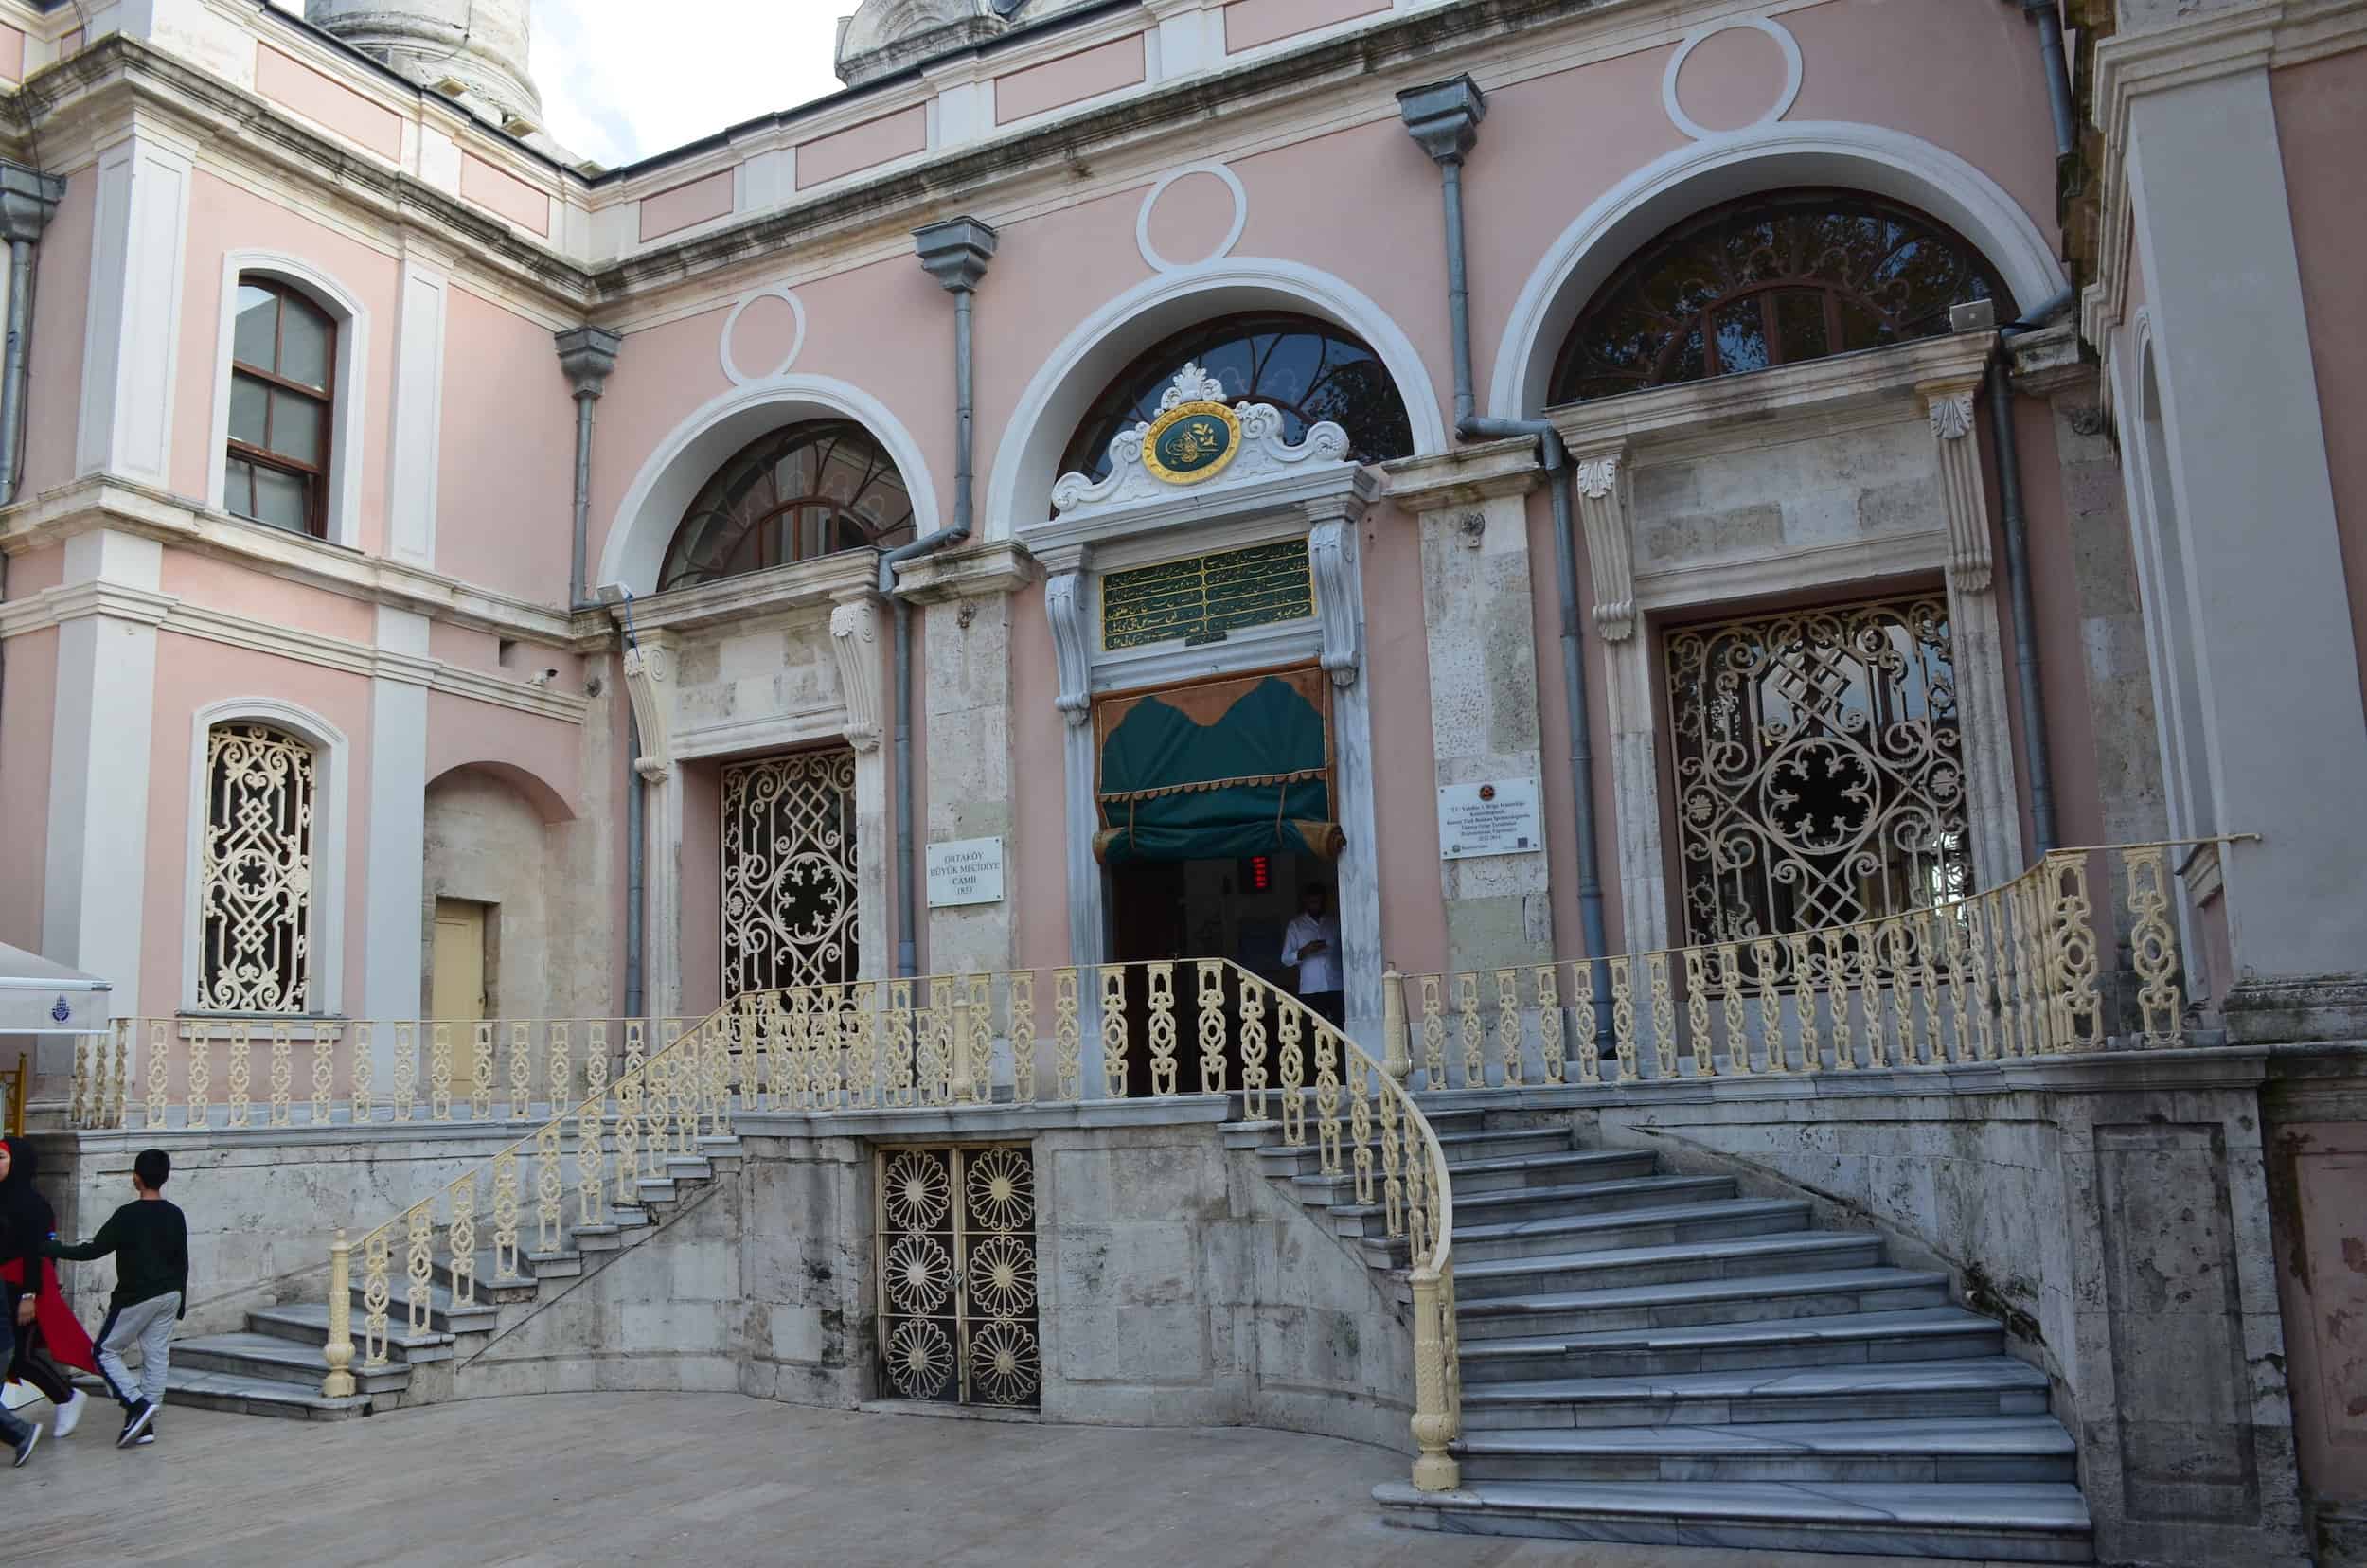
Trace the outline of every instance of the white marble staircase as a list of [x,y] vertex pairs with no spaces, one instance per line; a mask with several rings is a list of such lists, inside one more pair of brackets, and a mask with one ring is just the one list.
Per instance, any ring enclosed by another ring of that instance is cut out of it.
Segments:
[[[1806,1202],[1739,1197],[1732,1178],[1662,1175],[1651,1152],[1578,1149],[1568,1127],[1520,1126],[1481,1109],[1427,1109],[1452,1170],[1463,1417],[1458,1490],[1425,1494],[1399,1481],[1375,1488],[1391,1523],[1415,1528],[1571,1540],[2053,1562],[2091,1562],[2091,1538],[2070,1434],[2049,1412],[2045,1375],[2005,1354],[2002,1325],[1950,1303],[1947,1274],[1890,1266],[1878,1235],[1814,1229]],[[1405,1245],[1387,1241],[1379,1207],[1356,1204],[1352,1177],[1324,1177],[1317,1150],[1280,1148],[1272,1123],[1232,1126],[1227,1141],[1247,1149],[1404,1296]]]
[[[604,1224],[565,1223],[560,1249],[522,1255],[519,1279],[499,1283],[492,1248],[477,1251],[473,1303],[454,1302],[445,1234],[438,1230],[426,1332],[410,1332],[400,1245],[395,1257],[387,1365],[373,1369],[362,1365],[363,1298],[358,1277],[353,1292],[356,1395],[333,1399],[321,1394],[329,1308],[316,1298],[249,1310],[244,1330],[175,1341],[166,1403],[302,1419],[339,1419],[458,1397],[467,1363],[498,1335],[512,1330],[567,1290],[663,1231],[695,1194],[739,1167],[741,1147],[734,1137],[701,1137],[697,1154],[667,1156],[665,1176],[641,1178],[637,1203],[610,1203]],[[536,1236],[536,1214],[529,1195],[521,1214],[522,1241],[530,1248]],[[577,1195],[570,1189],[563,1200],[563,1214],[577,1213]],[[480,1219],[479,1236],[489,1238],[491,1227]]]

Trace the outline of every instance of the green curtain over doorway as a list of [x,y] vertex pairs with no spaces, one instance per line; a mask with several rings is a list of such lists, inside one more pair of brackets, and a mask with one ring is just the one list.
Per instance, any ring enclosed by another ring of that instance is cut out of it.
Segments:
[[1103,864],[1226,858],[1260,853],[1303,853],[1336,859],[1343,842],[1333,805],[1327,680],[1320,668],[1310,668],[1205,682],[1162,691],[1109,696],[1095,704],[1100,820],[1094,849]]

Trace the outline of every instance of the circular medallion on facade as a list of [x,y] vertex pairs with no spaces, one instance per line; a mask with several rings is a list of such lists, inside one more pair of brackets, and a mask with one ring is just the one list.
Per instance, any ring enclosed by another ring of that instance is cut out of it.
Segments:
[[1212,478],[1229,465],[1237,454],[1241,437],[1240,422],[1231,408],[1217,401],[1186,401],[1164,413],[1148,428],[1142,440],[1144,464],[1154,476],[1172,484],[1194,484]]

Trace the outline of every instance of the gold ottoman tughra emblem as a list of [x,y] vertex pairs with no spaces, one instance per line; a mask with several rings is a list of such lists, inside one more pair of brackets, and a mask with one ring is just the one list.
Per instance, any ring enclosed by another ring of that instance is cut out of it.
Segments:
[[1201,483],[1220,473],[1238,454],[1242,438],[1240,421],[1231,407],[1214,401],[1184,401],[1163,413],[1145,432],[1142,448],[1144,464],[1150,473],[1166,483],[1182,485]]

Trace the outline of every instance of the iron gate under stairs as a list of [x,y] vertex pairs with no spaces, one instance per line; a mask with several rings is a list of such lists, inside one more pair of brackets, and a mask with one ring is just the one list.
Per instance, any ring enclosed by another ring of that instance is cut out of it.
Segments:
[[1021,1408],[1038,1407],[1041,1390],[1032,1151],[1026,1146],[885,1148],[878,1152],[877,1243],[881,1349],[885,1385],[896,1396],[910,1399]]

